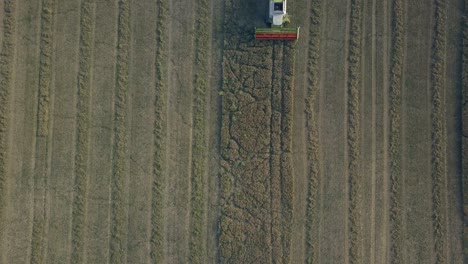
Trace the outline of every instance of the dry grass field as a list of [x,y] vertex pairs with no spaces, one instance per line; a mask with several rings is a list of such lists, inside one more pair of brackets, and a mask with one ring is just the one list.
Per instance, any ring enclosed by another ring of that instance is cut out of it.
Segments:
[[0,0],[0,263],[363,263],[367,264],[404,263],[468,263],[468,0],[327,0],[287,0],[293,26],[301,26],[298,42],[254,41],[254,27],[263,27],[269,1],[201,0]]

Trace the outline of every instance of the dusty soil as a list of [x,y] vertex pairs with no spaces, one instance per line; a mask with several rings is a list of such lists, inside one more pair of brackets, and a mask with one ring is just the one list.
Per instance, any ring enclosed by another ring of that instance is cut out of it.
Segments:
[[267,1],[201,0],[115,0],[111,1],[1,0],[0,11],[0,263],[383,263],[466,263],[468,228],[467,168],[468,34],[466,0],[435,1],[319,0],[288,0],[292,26],[302,26],[298,42],[256,41],[253,37],[254,27],[264,27]]

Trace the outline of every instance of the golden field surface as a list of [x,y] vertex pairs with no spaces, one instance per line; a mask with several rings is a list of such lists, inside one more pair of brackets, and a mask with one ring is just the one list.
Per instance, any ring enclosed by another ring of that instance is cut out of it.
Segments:
[[254,41],[255,27],[264,27],[269,1],[249,0],[0,0],[0,263],[369,263],[468,263],[468,0],[288,0],[291,27],[301,26],[299,41]]

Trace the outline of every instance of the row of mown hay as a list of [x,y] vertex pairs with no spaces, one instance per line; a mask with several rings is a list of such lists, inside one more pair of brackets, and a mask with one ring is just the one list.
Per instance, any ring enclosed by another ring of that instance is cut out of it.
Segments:
[[167,45],[166,41],[167,35],[166,29],[167,15],[167,6],[168,4],[166,0],[157,0],[157,7],[156,43],[155,68],[155,97],[154,106],[155,110],[154,115],[155,116],[153,133],[154,149],[152,165],[152,190],[151,213],[151,228],[150,249],[151,261],[154,263],[162,263],[164,260],[163,248],[164,234],[164,215],[163,211],[164,205],[164,196],[166,168],[165,165],[166,155],[167,121],[167,57]]
[[72,242],[71,263],[83,263],[84,257],[85,231],[86,207],[86,201],[88,178],[89,142],[90,103],[91,85],[91,70],[94,42],[93,44],[94,35],[93,31],[95,18],[95,0],[83,0],[81,4],[80,23],[79,58],[79,67],[77,89],[78,93],[77,108],[76,125],[77,129],[74,176],[74,196],[72,214]]
[[362,51],[361,42],[362,21],[361,0],[353,0],[351,3],[349,44],[348,63],[348,123],[347,127],[348,161],[349,185],[349,257],[350,263],[361,263],[362,259],[362,225],[361,221],[362,207],[362,179],[360,159],[361,153],[360,137],[361,135],[360,129],[361,123],[360,103],[361,71],[361,55]]
[[50,113],[50,93],[52,78],[52,59],[53,53],[54,31],[55,4],[55,0],[43,0],[42,4],[41,19],[41,28],[40,51],[39,83],[38,108],[38,121],[37,136],[47,136],[48,134]]
[[125,200],[125,181],[128,173],[127,156],[127,124],[128,90],[129,60],[130,30],[130,20],[129,3],[125,0],[119,1],[118,15],[117,46],[116,71],[114,118],[115,129],[114,130],[113,163],[111,185],[111,220],[110,243],[110,263],[126,263],[126,215]]
[[41,138],[36,139],[36,151],[37,153],[35,162],[34,183],[35,190],[34,197],[34,210],[31,244],[31,263],[44,263],[45,251],[45,242],[47,238],[47,228],[46,223],[48,215],[46,208],[47,196],[45,188],[48,180],[48,162],[50,153],[49,144],[50,139],[49,136],[50,98],[52,78],[53,58],[54,24],[56,8],[56,0],[43,0],[41,12],[40,44],[38,105],[37,120],[37,136]]
[[205,225],[206,213],[206,197],[205,193],[206,177],[207,146],[206,131],[207,116],[206,112],[208,88],[209,83],[208,78],[209,71],[208,64],[210,17],[210,0],[197,0],[195,27],[195,57],[194,68],[195,76],[194,80],[193,103],[192,156],[191,177],[191,214],[190,237],[190,252],[189,257],[191,263],[206,263],[206,229]]
[[401,160],[401,108],[402,100],[401,95],[402,91],[404,50],[404,38],[405,30],[403,6],[403,0],[392,0],[391,38],[390,81],[390,154],[390,226],[390,254],[391,262],[396,264],[402,262],[402,220],[402,210],[401,206],[402,200],[402,183]]
[[311,4],[311,12],[309,30],[308,60],[307,67],[308,76],[307,83],[307,95],[305,100],[306,106],[307,147],[308,171],[308,184],[305,238],[306,236],[306,263],[311,264],[319,262],[318,255],[320,242],[318,233],[320,222],[320,217],[316,217],[319,213],[319,206],[318,202],[320,183],[321,185],[320,158],[318,120],[315,112],[320,85],[320,56],[321,34],[322,4],[322,0],[313,0]]
[[435,1],[435,27],[433,36],[431,68],[431,100],[432,104],[431,115],[431,121],[432,125],[431,129],[432,143],[431,158],[432,168],[431,173],[433,182],[432,186],[433,212],[432,216],[433,220],[435,245],[435,255],[437,263],[447,263],[447,229],[446,231],[447,220],[445,216],[446,212],[446,182],[445,131],[445,105],[443,96],[445,92],[444,91],[445,59],[446,38],[445,34],[446,30],[446,5],[444,0]]

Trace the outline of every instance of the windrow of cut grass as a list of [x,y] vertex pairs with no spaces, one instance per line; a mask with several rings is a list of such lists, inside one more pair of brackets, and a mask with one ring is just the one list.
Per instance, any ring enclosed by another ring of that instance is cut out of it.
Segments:
[[87,191],[89,162],[90,112],[91,80],[91,67],[93,58],[95,13],[95,0],[82,0],[80,18],[79,62],[79,70],[77,80],[77,86],[78,96],[77,105],[76,128],[77,128],[76,135],[74,179],[74,196],[72,212],[72,242],[71,263],[84,263],[84,258],[85,230]]
[[209,71],[208,59],[210,34],[209,36],[210,24],[210,0],[198,0],[197,3],[195,23],[195,52],[194,71],[195,75],[194,80],[193,103],[192,155],[191,174],[191,201],[190,252],[189,257],[191,263],[206,263],[206,228],[205,224],[206,220],[206,200],[207,198],[205,193],[207,156],[207,137],[206,133],[207,115],[207,97],[209,85],[208,75]]
[[402,204],[402,180],[401,162],[402,158],[401,149],[401,115],[402,101],[401,94],[402,92],[403,78],[405,34],[404,9],[404,0],[393,0],[391,14],[391,39],[390,70],[390,138],[389,142],[390,152],[389,156],[390,162],[390,255],[391,263],[402,263],[402,242],[402,224],[403,220],[401,204]]
[[[468,16],[465,15],[463,23],[462,58],[462,72],[461,76],[462,90],[462,95],[463,99],[462,104],[462,137],[462,165],[463,175],[462,179],[463,191],[463,210],[464,214],[463,239],[463,244],[464,262],[468,264]],[[468,12],[468,0],[464,0],[464,13],[467,14]]]
[[445,55],[446,43],[446,4],[444,0],[435,1],[435,24],[432,47],[431,74],[431,101],[432,105],[431,112],[431,121],[432,125],[431,130],[432,139],[431,162],[433,211],[432,216],[434,229],[435,251],[436,263],[447,263],[447,223],[446,214],[447,210],[446,206],[447,202],[446,183],[446,137],[445,133],[446,127],[445,113],[446,113],[444,94],[445,74],[445,65],[446,59]]
[[42,0],[41,21],[41,28],[40,51],[39,83],[38,108],[37,118],[38,118],[37,136],[47,136],[49,128],[50,108],[50,93],[52,78],[52,68],[54,33],[55,4],[55,0]]
[[282,233],[281,237],[282,241],[282,263],[290,263],[290,257],[292,233],[293,209],[293,198],[294,194],[292,166],[292,118],[294,77],[295,53],[295,43],[287,42],[283,45],[282,75],[281,92],[282,99],[281,104],[282,108],[281,129],[281,151],[280,155],[281,193],[282,216],[281,223],[281,229]]
[[320,87],[320,63],[322,4],[322,0],[312,0],[311,5],[311,14],[309,24],[309,40],[308,47],[307,70],[308,74],[307,85],[307,93],[305,101],[306,105],[307,148],[308,172],[308,184],[305,232],[306,244],[306,253],[305,260],[307,264],[319,263],[318,255],[320,242],[318,229],[320,225],[319,208],[318,202],[321,182],[319,138],[318,119],[315,111],[316,107],[317,99]]
[[153,139],[154,149],[152,165],[152,190],[151,213],[151,226],[150,249],[151,261],[154,263],[162,263],[164,260],[163,244],[164,246],[164,193],[166,178],[166,155],[167,121],[167,52],[168,48],[166,43],[167,37],[167,30],[166,25],[167,19],[168,5],[167,0],[158,0],[157,3],[156,48],[155,63],[155,86],[154,115],[155,117],[153,131]]
[[349,191],[349,256],[350,263],[362,263],[362,225],[361,221],[362,207],[362,185],[363,177],[361,173],[361,142],[360,138],[361,116],[360,101],[361,89],[361,57],[362,49],[361,45],[362,25],[362,11],[361,0],[352,0],[351,4],[348,58],[348,118],[347,133],[348,155]]
[[7,160],[7,152],[8,124],[10,120],[8,116],[10,104],[11,96],[13,67],[12,67],[15,54],[15,32],[16,28],[15,13],[16,5],[14,0],[5,0],[3,8],[3,38],[1,46],[0,59],[0,245],[3,245],[5,234],[4,225],[6,188],[7,174],[6,168]]
[[126,223],[127,217],[125,205],[126,202],[125,193],[126,195],[125,184],[129,171],[128,172],[127,123],[128,93],[129,59],[130,33],[130,19],[129,4],[127,0],[120,0],[118,6],[117,52],[116,65],[116,72],[114,117],[115,131],[113,150],[113,163],[111,185],[111,214],[110,247],[110,263],[126,263]]

